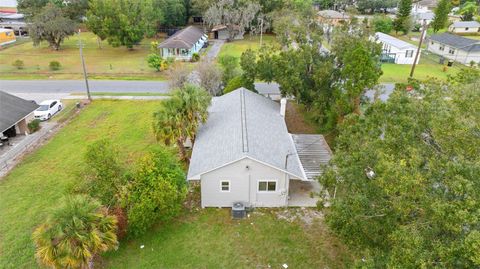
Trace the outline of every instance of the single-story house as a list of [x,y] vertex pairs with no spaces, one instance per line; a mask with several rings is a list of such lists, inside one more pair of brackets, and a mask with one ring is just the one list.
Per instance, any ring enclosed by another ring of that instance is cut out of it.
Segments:
[[[375,33],[375,38],[377,42],[382,44],[382,48],[381,61],[386,62],[398,64],[413,64],[415,60],[415,56],[417,47],[409,43],[386,34],[379,32]],[[420,57],[418,57],[417,64],[420,59]]]
[[[211,31],[213,34],[213,38],[216,39],[223,40],[227,40],[229,37],[229,33],[227,29],[227,26],[223,25],[215,25],[211,30]],[[235,37],[234,35],[234,40],[240,40],[244,38],[245,30],[240,28],[239,26],[234,26],[234,28],[233,28],[236,32]]]
[[321,23],[333,25],[339,25],[343,23],[348,22],[351,18],[347,15],[334,10],[322,10],[317,12],[317,20]]
[[209,111],[209,116],[205,124],[200,127],[194,143],[187,179],[191,183],[198,183],[201,188],[201,207],[230,207],[238,201],[249,207],[315,206],[317,198],[311,197],[311,191],[320,191],[320,186],[316,179],[321,173],[321,164],[327,164],[331,157],[331,152],[323,137],[319,135],[289,134],[284,118],[286,107],[286,99],[282,99],[280,103],[246,89],[241,88],[222,96],[213,98]]
[[7,12],[0,12],[0,28],[8,29],[12,29],[16,35],[22,35],[27,34],[28,30],[28,26],[24,19],[24,15],[22,14]]
[[428,38],[427,46],[427,50],[448,59],[459,62],[468,66],[472,61],[479,64],[480,60],[480,40],[471,39],[449,33],[441,33],[443,34],[433,35]]
[[26,100],[7,93],[0,90],[0,136],[14,137],[18,134],[24,134],[28,133],[28,129],[27,125],[30,121],[34,119],[33,112],[39,107],[35,102]]
[[425,12],[412,12],[412,17],[415,23],[422,25],[425,21],[428,26],[434,19],[435,15],[433,12],[429,11]]
[[162,58],[167,58],[172,57],[178,60],[191,60],[193,54],[199,52],[207,40],[207,37],[202,30],[194,26],[189,26],[177,32],[164,41],[158,45]]
[[413,3],[412,4],[412,12],[419,12],[432,11],[436,8],[438,4],[438,0],[423,0]]
[[10,29],[4,29],[0,28],[0,46],[10,44],[15,42],[16,40],[15,33],[14,35],[14,30]]
[[479,32],[480,30],[480,23],[476,21],[460,21],[452,23],[448,28],[448,31],[453,33],[462,34],[475,34]]

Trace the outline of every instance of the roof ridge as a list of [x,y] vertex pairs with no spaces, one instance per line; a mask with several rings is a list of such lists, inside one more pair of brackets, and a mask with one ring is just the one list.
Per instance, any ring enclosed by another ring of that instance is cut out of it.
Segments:
[[244,153],[249,151],[248,142],[248,136],[247,125],[246,114],[245,95],[244,90],[242,87],[240,90],[240,96],[241,100],[240,101],[241,117],[242,137],[242,149]]

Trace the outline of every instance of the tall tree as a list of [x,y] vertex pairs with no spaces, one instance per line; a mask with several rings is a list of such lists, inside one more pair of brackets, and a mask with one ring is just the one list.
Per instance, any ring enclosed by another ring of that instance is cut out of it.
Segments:
[[335,197],[326,217],[328,225],[351,246],[358,248],[364,258],[359,264],[365,268],[477,268],[480,264],[480,216],[477,211],[480,206],[480,183],[477,178],[480,173],[480,124],[480,95],[478,75],[475,84],[448,85],[437,81],[421,83],[413,82],[414,89],[411,93],[405,90],[406,85],[398,85],[387,102],[377,101],[362,116],[350,115],[341,126],[334,158],[321,180],[322,185]]
[[75,21],[80,22],[85,15],[88,8],[88,0],[71,0],[67,1],[59,0],[17,0],[17,6],[18,10],[26,16],[27,20],[31,18],[40,13],[43,8],[49,3],[53,4],[58,7],[62,9],[65,16]]
[[86,196],[78,195],[77,196],[67,197],[62,201],[60,206],[54,210],[45,223],[41,224],[33,233],[33,238],[36,248],[35,256],[41,264],[52,268],[93,268],[93,259],[98,255],[109,250],[115,249],[119,246],[116,235],[117,223],[116,218],[107,214],[107,210],[101,206],[99,202]]
[[65,38],[74,34],[76,29],[76,23],[72,20],[65,16],[64,11],[51,3],[50,3],[41,9],[41,11],[32,18],[29,27],[29,32],[35,45],[37,45],[43,41],[47,41],[53,50],[59,50],[61,44]]
[[204,21],[211,27],[219,25],[225,25],[228,33],[228,40],[231,41],[238,35],[243,35],[245,31],[252,23],[258,14],[261,8],[258,3],[250,2],[249,1],[245,2],[238,0],[220,0],[211,6],[204,14]]
[[472,1],[466,1],[461,7],[459,11],[459,13],[461,16],[462,21],[472,21],[477,14],[478,16],[478,6],[476,2]]
[[211,101],[211,97],[205,89],[190,84],[186,84],[182,88],[174,90],[171,98],[163,102],[161,109],[154,114],[154,131],[158,140],[164,142],[166,145],[175,144],[178,148],[182,160],[188,162],[189,158],[184,145],[188,138],[194,143],[197,130],[200,124],[206,121],[208,114],[207,110]]
[[451,7],[451,1],[449,0],[441,0],[438,4],[436,9],[434,18],[431,24],[432,27],[434,32],[438,32],[439,30],[444,28],[447,26],[448,20],[448,14],[450,13]]
[[101,39],[107,39],[108,43],[115,47],[124,46],[131,49],[143,39],[145,35],[151,35],[155,32],[156,22],[159,16],[158,10],[154,10],[152,0],[137,1],[135,0],[90,0],[89,5],[89,9],[87,13],[87,27]]
[[400,31],[406,34],[411,30],[412,24],[411,20],[412,0],[400,0],[399,5],[398,12],[393,24],[393,27],[397,34]]

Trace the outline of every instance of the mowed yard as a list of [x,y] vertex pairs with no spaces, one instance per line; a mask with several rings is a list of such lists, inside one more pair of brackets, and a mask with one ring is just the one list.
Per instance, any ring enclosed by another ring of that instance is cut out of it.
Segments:
[[[258,210],[251,214],[250,218],[240,221],[232,221],[228,209],[209,209],[191,212],[187,211],[170,223],[159,224],[142,237],[128,241],[122,241],[119,250],[105,254],[99,267],[112,268],[268,268],[268,264],[278,269],[284,262],[292,268],[344,268],[351,265],[351,255],[346,249],[328,230],[320,219],[307,224],[300,220],[284,220],[279,217],[286,209],[270,210]],[[97,139],[108,137],[119,147],[121,156],[126,163],[130,163],[157,144],[152,133],[152,113],[161,106],[161,101],[95,101],[53,137],[51,141],[29,156],[5,178],[0,181],[0,268],[38,268],[34,256],[34,245],[31,239],[31,233],[35,227],[44,221],[50,209],[56,206],[59,198],[71,192],[81,180],[80,174],[84,166],[83,158],[86,146]]]
[[[47,42],[43,42],[38,46],[34,46],[32,41],[20,42],[0,50],[0,78],[9,79],[79,79],[83,78],[82,67],[79,52],[79,39],[81,39],[84,45],[84,56],[88,73],[91,78],[101,79],[105,78],[114,79],[145,79],[164,80],[165,76],[164,72],[157,72],[148,66],[146,58],[150,51],[150,42],[155,39],[145,39],[131,50],[121,47],[114,48],[105,41],[101,42],[102,49],[97,45],[97,38],[92,32],[87,32],[77,35],[77,34],[66,39],[59,51],[54,51],[49,47]],[[52,61],[59,61],[62,67],[59,71],[51,71],[48,64]],[[20,60],[24,62],[25,67],[20,70],[11,65],[16,60]],[[163,38],[157,39],[160,43]]]
[[[229,42],[224,43],[218,56],[220,57],[224,55],[228,55],[240,58],[243,52],[249,49],[256,51],[260,48],[260,36],[251,36],[246,33],[243,40],[236,40]],[[278,45],[275,35],[264,35],[262,41],[264,45]]]

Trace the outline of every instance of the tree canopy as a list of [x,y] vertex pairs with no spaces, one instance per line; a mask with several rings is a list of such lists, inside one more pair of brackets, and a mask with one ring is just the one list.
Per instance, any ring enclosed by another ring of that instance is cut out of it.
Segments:
[[398,10],[398,12],[393,24],[393,28],[397,33],[402,31],[405,35],[406,34],[411,31],[412,25],[411,16],[412,4],[412,0],[400,0]]
[[449,0],[440,0],[440,1],[435,11],[435,15],[431,25],[434,31],[434,32],[438,32],[439,30],[444,28],[447,26],[448,20],[448,14],[450,13],[451,9],[451,1]]
[[[474,268],[480,266],[480,216],[478,212],[480,205],[480,183],[477,178],[480,173],[480,103],[479,78],[477,73],[473,83],[446,84],[438,81],[412,82],[414,91],[405,91],[406,85],[398,85],[386,102],[376,101],[368,108],[363,116],[353,114],[347,117],[340,128],[340,134],[336,141],[335,155],[329,168],[320,181],[330,192],[332,206],[327,212],[326,220],[330,227],[350,245],[357,248],[366,259],[358,263],[365,267],[380,268]],[[462,77],[462,81],[473,81],[468,77]]]

